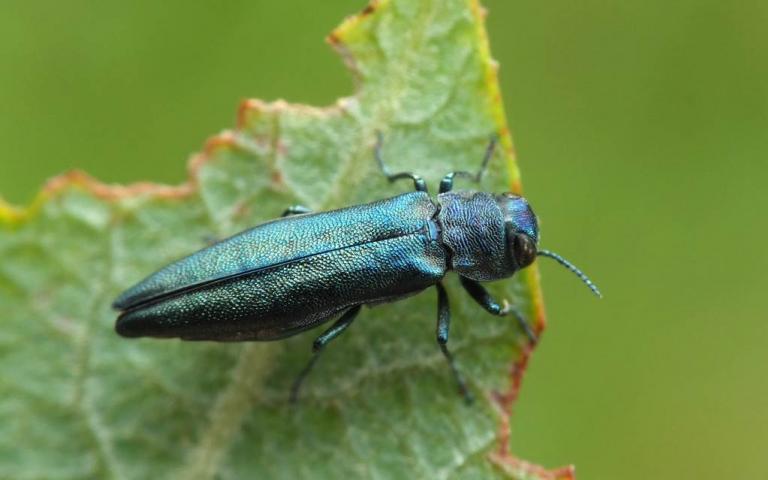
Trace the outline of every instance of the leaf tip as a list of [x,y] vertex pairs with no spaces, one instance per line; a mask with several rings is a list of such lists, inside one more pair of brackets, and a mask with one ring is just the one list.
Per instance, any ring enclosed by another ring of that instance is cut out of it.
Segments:
[[389,3],[389,0],[371,0],[359,13],[351,15],[345,18],[340,25],[333,30],[326,38],[327,42],[337,49],[346,41],[350,39],[359,28],[361,22],[369,18],[387,4]]
[[235,146],[236,142],[235,134],[229,130],[225,130],[218,134],[208,138],[205,143],[203,151],[203,154],[210,155],[223,148],[229,148]]

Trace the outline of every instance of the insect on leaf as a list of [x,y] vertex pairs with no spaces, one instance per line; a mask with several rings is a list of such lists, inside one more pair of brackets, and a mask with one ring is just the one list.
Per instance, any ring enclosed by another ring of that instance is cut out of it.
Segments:
[[[287,103],[243,102],[236,127],[209,139],[201,153],[191,159],[189,180],[183,185],[105,185],[81,173],[69,173],[50,181],[30,207],[21,210],[0,202],[0,323],[0,478],[273,478],[570,478],[571,470],[548,471],[514,458],[509,448],[509,415],[531,347],[513,319],[485,314],[460,288],[453,274],[446,283],[454,312],[450,344],[477,400],[471,408],[464,404],[435,341],[436,295],[433,288],[397,303],[364,308],[357,322],[329,347],[305,385],[300,403],[292,409],[287,400],[291,383],[310,356],[311,342],[320,329],[280,342],[244,344],[120,338],[112,331],[116,314],[109,306],[118,293],[168,262],[204,247],[211,238],[221,238],[276,216],[293,203],[324,210],[388,197],[413,188],[407,182],[388,184],[371,157],[376,131],[384,132],[383,154],[392,171],[409,170],[423,174],[433,189],[448,170],[477,170],[491,134],[499,134],[500,146],[480,187],[457,180],[457,188],[479,188],[489,191],[520,191],[519,176],[500,98],[495,65],[490,56],[480,4],[471,0],[390,0],[371,3],[362,13],[346,19],[328,38],[356,78],[356,93],[322,108]],[[517,304],[539,333],[545,323],[535,265],[510,279],[490,285],[493,294]]]

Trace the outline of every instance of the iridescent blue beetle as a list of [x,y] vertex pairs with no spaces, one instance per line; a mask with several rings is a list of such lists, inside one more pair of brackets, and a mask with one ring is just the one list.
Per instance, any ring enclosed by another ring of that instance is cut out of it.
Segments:
[[452,191],[455,176],[480,181],[494,150],[495,140],[491,140],[478,173],[452,172],[443,177],[436,200],[429,196],[424,179],[410,172],[390,173],[381,158],[382,139],[379,134],[374,156],[388,180],[411,179],[417,191],[368,204],[322,213],[311,213],[304,207],[290,207],[280,219],[261,224],[168,265],[124,292],[113,304],[121,313],[116,323],[116,332],[125,337],[154,337],[220,341],[274,341],[308,330],[338,316],[336,322],[314,341],[312,358],[294,382],[290,397],[296,400],[300,385],[315,364],[325,346],[351,325],[363,305],[394,301],[434,286],[438,295],[437,341],[466,400],[472,398],[447,346],[450,320],[447,295],[441,281],[448,271],[455,270],[468,294],[490,314],[502,316],[512,312],[532,343],[536,338],[523,317],[506,303],[497,303],[479,282],[505,278],[532,264],[538,255],[552,258],[579,276],[596,295],[601,295],[595,285],[579,270],[555,253],[538,249],[538,227],[536,217],[525,199],[512,193],[496,195],[471,190]]

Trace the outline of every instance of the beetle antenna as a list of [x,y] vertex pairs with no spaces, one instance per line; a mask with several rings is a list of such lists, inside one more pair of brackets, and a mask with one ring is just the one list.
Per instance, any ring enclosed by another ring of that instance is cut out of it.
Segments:
[[597,287],[582,271],[558,254],[547,250],[538,250],[537,255],[551,258],[561,265],[569,270],[581,279],[595,295],[602,299],[602,295]]

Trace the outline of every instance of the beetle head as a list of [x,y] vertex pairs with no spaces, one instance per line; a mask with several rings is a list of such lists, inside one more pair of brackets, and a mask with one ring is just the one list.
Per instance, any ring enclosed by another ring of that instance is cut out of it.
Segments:
[[506,245],[508,256],[515,264],[515,270],[527,267],[535,260],[537,253],[537,247],[539,235],[537,218],[525,198],[511,193],[505,193],[495,197],[503,213],[506,236]]
[[504,215],[507,256],[513,264],[514,270],[524,268],[532,264],[538,256],[544,256],[552,259],[569,270],[577,276],[600,298],[601,294],[596,285],[580,270],[561,256],[548,250],[539,250],[537,246],[539,238],[537,218],[527,201],[523,197],[510,193],[506,193],[495,197]]

